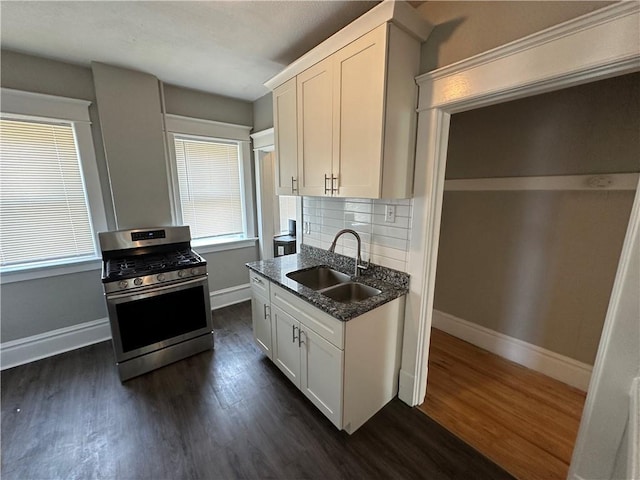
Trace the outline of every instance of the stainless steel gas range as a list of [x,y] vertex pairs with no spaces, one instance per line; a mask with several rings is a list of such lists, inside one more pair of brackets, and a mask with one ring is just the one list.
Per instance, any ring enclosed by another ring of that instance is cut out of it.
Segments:
[[197,353],[213,348],[212,324],[206,261],[191,248],[189,226],[124,230],[99,233],[99,239],[103,260],[102,279],[109,317],[118,371],[122,381],[147,372]]

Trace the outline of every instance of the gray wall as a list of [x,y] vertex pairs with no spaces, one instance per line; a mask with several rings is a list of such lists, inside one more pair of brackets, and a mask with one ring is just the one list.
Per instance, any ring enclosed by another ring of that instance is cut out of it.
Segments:
[[455,62],[505,44],[509,42],[595,10],[614,2],[592,1],[515,1],[511,2],[501,1],[429,1],[422,4],[418,9],[421,15],[436,26],[422,48],[421,69],[423,73]]
[[[106,317],[107,314],[98,270],[4,284],[0,287],[1,291],[0,316],[0,337],[2,342],[13,340]],[[105,157],[92,72],[89,68],[3,50],[0,56],[1,86],[19,90],[90,100],[94,102],[90,108],[93,136],[109,229],[115,228],[110,186]],[[169,113],[239,124],[252,125],[252,107],[251,103],[167,85],[165,94]],[[257,246],[204,255],[209,264],[211,291],[248,283],[248,273],[244,263],[258,259]],[[125,191],[120,194],[130,198],[136,195],[130,191]],[[161,175],[166,175],[163,164]],[[166,182],[164,178],[156,181]]]
[[161,112],[160,95],[157,78],[149,74],[93,62],[92,67],[103,139],[118,230],[146,226],[166,226],[172,224],[171,203],[165,156],[165,144]]
[[254,132],[256,132],[273,127],[273,105],[272,94],[270,93],[258,99],[253,104],[253,120]]
[[235,124],[248,126],[253,125],[253,108],[251,102],[231,98],[171,85],[164,84],[165,101],[167,113]]
[[640,73],[635,73],[536,96],[461,113],[452,116],[448,154],[447,179],[470,178],[636,172],[640,170],[640,156],[636,155],[640,148]]
[[257,244],[255,246],[207,254],[202,255],[208,262],[209,283],[210,291],[216,291],[231,287],[248,283],[249,279],[248,270],[245,264],[259,259],[259,252]]
[[[634,195],[631,191],[504,191],[500,192],[445,192],[435,293],[435,308],[480,325],[586,363],[594,361]],[[557,92],[454,115],[452,119],[447,170],[447,178],[464,178],[626,172],[640,172],[640,141],[639,137],[640,85],[638,73]]]

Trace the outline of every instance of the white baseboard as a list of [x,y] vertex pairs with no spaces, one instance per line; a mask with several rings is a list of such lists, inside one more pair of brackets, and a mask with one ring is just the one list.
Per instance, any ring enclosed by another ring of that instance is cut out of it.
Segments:
[[108,318],[100,319],[23,338],[6,342],[0,344],[0,369],[3,370],[27,363],[110,339],[111,335]]
[[211,307],[213,310],[239,303],[251,299],[251,287],[249,283],[245,284],[218,290],[210,293]]
[[[111,335],[108,317],[23,338],[6,342],[0,344],[0,370],[3,370],[76,349],[110,339]],[[246,284],[211,292],[210,291],[211,307],[215,309],[241,302],[251,298],[250,284]]]
[[479,347],[565,383],[585,391],[588,387],[592,370],[592,366],[534,345],[489,329],[440,311],[433,309],[433,315],[432,326]]

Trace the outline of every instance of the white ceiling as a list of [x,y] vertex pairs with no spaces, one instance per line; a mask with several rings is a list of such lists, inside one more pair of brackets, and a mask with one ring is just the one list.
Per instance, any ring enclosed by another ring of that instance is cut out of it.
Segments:
[[0,5],[1,47],[5,49],[87,66],[92,60],[143,71],[154,75],[164,82],[251,101],[269,92],[262,84],[301,55],[377,4],[377,1],[297,1],[2,1]]

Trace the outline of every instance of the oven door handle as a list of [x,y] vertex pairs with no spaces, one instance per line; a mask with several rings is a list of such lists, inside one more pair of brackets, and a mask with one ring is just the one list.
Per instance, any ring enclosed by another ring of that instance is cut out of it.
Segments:
[[137,290],[113,294],[109,294],[106,298],[109,300],[114,300],[141,295],[148,293],[155,293],[173,289],[180,288],[194,284],[201,283],[209,277],[206,276],[200,277],[184,281],[180,281],[162,286],[152,286],[141,290]]

